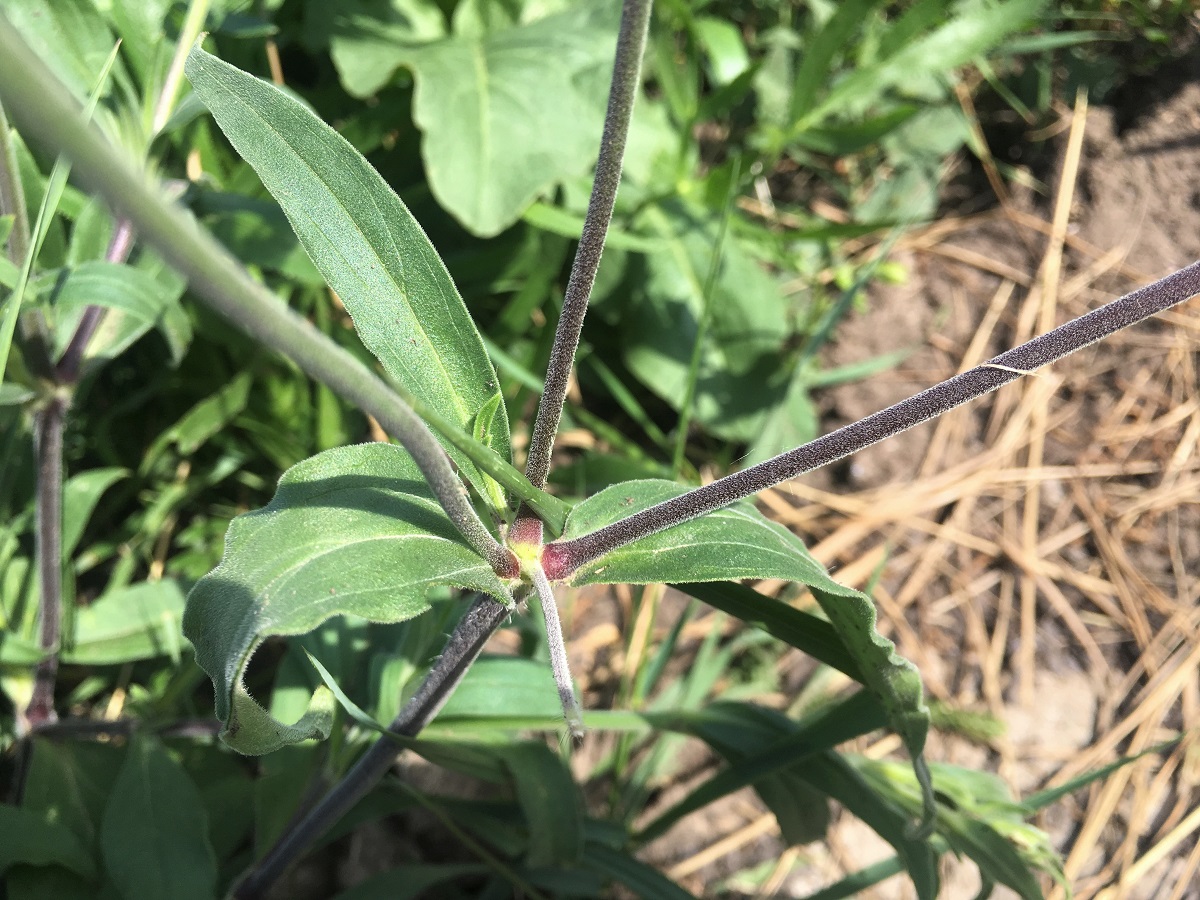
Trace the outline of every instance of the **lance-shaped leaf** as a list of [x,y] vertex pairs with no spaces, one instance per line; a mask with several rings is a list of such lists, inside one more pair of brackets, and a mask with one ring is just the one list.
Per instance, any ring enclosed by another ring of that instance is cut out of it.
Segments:
[[[469,432],[480,410],[488,409],[488,425],[482,441],[508,460],[511,456],[508,420],[502,402],[493,410],[499,383],[476,328],[443,263],[419,224],[384,180],[348,142],[297,101],[280,90],[196,48],[189,55],[186,71],[195,89],[240,155],[250,164],[286,214],[303,247],[349,311],[361,340],[400,385]],[[458,450],[447,447],[460,469],[497,510],[505,505],[502,489]]]
[[[742,501],[620,547],[580,567],[570,578],[571,584],[618,583],[700,582],[754,578],[781,578],[807,585],[856,663],[863,684],[877,695],[888,715],[889,723],[904,741],[924,793],[927,821],[933,810],[932,788],[923,752],[930,721],[918,670],[896,653],[894,645],[876,630],[876,610],[869,596],[835,582],[793,533],[762,516],[750,503]],[[665,480],[639,480],[611,486],[576,506],[567,519],[564,540],[581,536],[686,492],[687,488]],[[775,602],[764,596],[763,604]]]
[[268,716],[241,687],[243,671],[255,649],[269,636],[306,633],[334,615],[347,614],[382,623],[407,620],[429,609],[425,594],[432,585],[443,584],[482,591],[510,602],[510,593],[484,560],[465,544],[430,492],[411,457],[393,444],[371,444],[331,449],[287,470],[269,506],[238,517],[230,524],[222,563],[193,587],[184,616],[184,632],[195,647],[197,661],[214,681],[217,713],[224,723],[223,739],[240,752],[260,753],[319,734],[326,727],[319,721],[306,733],[298,733]]

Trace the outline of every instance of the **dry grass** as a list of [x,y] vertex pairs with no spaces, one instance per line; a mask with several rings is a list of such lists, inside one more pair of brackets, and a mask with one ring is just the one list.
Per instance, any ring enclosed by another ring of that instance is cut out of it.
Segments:
[[[833,492],[800,480],[762,495],[763,510],[800,534],[840,581],[861,588],[884,568],[873,592],[890,636],[923,673],[930,696],[955,708],[988,711],[1011,728],[985,748],[952,734],[934,733],[929,756],[991,769],[1022,793],[1053,786],[1186,731],[1189,736],[1166,755],[1148,755],[1060,805],[1041,820],[1066,858],[1066,872],[1079,900],[1200,897],[1200,746],[1195,739],[1200,713],[1200,305],[1194,300],[1148,326],[1135,328],[926,426],[928,440],[917,478],[853,493]],[[1041,247],[1040,265],[1030,272],[953,242],[965,220],[944,222],[906,238],[907,251],[985,272],[1000,280],[969,341],[931,337],[941,369],[919,373],[930,384],[1151,279],[1125,263],[1123,248],[1095,248],[1071,234],[1070,219],[1087,107],[1081,100],[1074,113],[1053,214],[1048,222],[1003,200],[990,217],[1020,229],[1028,246]],[[731,797],[701,846],[669,872],[702,896],[708,883],[703,871],[726,860],[725,871],[745,865],[746,851],[772,831],[771,817],[744,793]],[[609,620],[576,637],[588,643],[578,671],[586,686],[589,662],[606,659],[593,684],[627,676],[666,630],[656,594],[633,620],[627,591],[617,595],[617,619],[631,625],[632,643]],[[793,896],[795,871],[809,870],[809,889],[880,858],[857,824],[841,820],[824,851],[766,849],[778,859],[759,896]],[[946,897],[970,896],[968,882],[948,871]],[[895,878],[869,897],[906,896],[907,886]],[[895,751],[897,742],[887,737],[866,751],[874,755]],[[794,651],[779,661],[784,670],[797,665]],[[576,604],[576,621],[593,619]]]

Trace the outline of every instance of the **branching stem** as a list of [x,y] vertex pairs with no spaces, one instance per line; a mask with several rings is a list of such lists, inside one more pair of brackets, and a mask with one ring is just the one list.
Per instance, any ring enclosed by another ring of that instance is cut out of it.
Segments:
[[616,548],[723,507],[796,476],[828,464],[935,417],[1108,336],[1125,327],[1144,320],[1200,293],[1200,261],[1146,286],[903,401],[832,432],[798,448],[694,490],[578,538],[547,544],[541,560],[549,579],[563,579],[579,567]]
[[471,546],[484,556],[499,574],[516,575],[516,558],[492,536],[473,508],[442,447],[419,416],[399,396],[350,353],[342,349],[253,280],[241,265],[191,218],[173,206],[83,121],[79,105],[24,43],[11,25],[0,16],[0,96],[27,137],[35,139],[73,159],[76,176],[90,189],[103,196],[115,212],[132,223],[147,242],[154,245],[167,261],[186,277],[193,292],[244,332],[295,361],[302,370],[371,415],[410,452],[445,512]]
[[526,476],[535,487],[542,488],[548,475],[554,440],[560,421],[574,358],[612,215],[621,175],[624,152],[633,106],[640,80],[640,70],[653,0],[625,0],[623,8],[606,116],[593,188],[576,256],[573,263],[553,344],[544,387],[531,437],[525,472]]

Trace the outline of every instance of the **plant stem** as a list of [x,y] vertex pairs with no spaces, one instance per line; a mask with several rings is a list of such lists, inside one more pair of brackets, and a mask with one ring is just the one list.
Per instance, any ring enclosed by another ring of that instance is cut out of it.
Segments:
[[[85,309],[67,346],[56,365],[56,376],[60,384],[75,384],[78,380],[87,346],[102,321],[106,311],[104,307],[89,304]],[[124,263],[130,254],[134,239],[134,233],[132,225],[128,219],[122,219],[118,222],[105,256],[106,261],[113,263]]]
[[1200,292],[1200,261],[997,356],[988,362],[949,379],[899,403],[832,432],[798,448],[694,490],[576,539],[549,543],[543,550],[542,563],[550,579],[563,579],[579,567],[616,548],[723,507],[793,477],[828,464],[946,412],[1127,327],[1174,306]]
[[175,102],[184,74],[184,69],[187,57],[203,27],[209,6],[211,0],[191,0],[188,5],[187,13],[176,44],[176,48],[154,110],[150,131],[151,141],[158,134],[169,119],[175,106]]
[[496,541],[473,508],[442,447],[410,405],[350,353],[342,349],[253,280],[241,265],[190,217],[168,203],[93,130],[84,123],[79,106],[24,43],[9,23],[0,16],[0,100],[6,103],[26,134],[67,155],[76,164],[75,173],[88,188],[99,194],[186,278],[195,294],[243,331],[295,361],[301,369],[371,415],[390,433],[396,435],[414,459],[446,513],[465,538],[500,574],[516,573],[516,559]]
[[62,545],[63,433],[69,394],[57,390],[34,417],[37,476],[35,556],[39,578],[39,646],[45,655],[35,668],[32,697],[25,713],[26,724],[31,731],[56,720],[54,693],[59,659],[62,613]]
[[542,488],[548,475],[553,444],[560,420],[583,322],[603,250],[621,176],[623,156],[635,97],[640,81],[640,68],[646,40],[652,0],[624,0],[605,122],[592,192],[579,244],[570,275],[555,335],[544,387],[531,437],[525,472],[526,476],[535,487]]
[[574,688],[562,629],[552,588],[541,566],[536,564],[531,569],[532,581],[542,609],[552,670],[564,715],[572,738],[576,741],[582,740],[583,735],[582,712]]
[[[346,775],[310,810],[291,827],[261,860],[254,865],[233,890],[232,896],[240,900],[252,900],[263,897],[283,873],[323,834],[347,813],[387,772],[397,757],[398,747],[392,739],[382,735],[358,760]],[[389,731],[415,737],[433,719],[462,679],[488,639],[510,613],[506,607],[489,597],[479,598],[463,616],[439,658],[417,691],[391,725]]]
[[21,265],[28,251],[30,236],[28,214],[16,156],[16,147],[11,138],[9,124],[2,104],[0,104],[0,215],[11,214],[15,217],[9,240],[9,258],[16,265]]

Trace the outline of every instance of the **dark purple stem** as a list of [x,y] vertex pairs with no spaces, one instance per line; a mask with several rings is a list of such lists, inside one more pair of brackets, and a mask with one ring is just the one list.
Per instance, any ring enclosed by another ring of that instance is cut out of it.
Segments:
[[26,724],[31,731],[55,720],[54,693],[59,659],[62,607],[62,452],[64,421],[69,400],[61,393],[56,393],[35,416],[35,451],[37,462],[36,529],[35,549],[39,578],[39,646],[45,655],[35,668],[32,698],[25,713]]
[[576,256],[573,263],[553,344],[544,387],[531,437],[525,473],[536,489],[544,487],[581,330],[603,250],[621,176],[623,156],[636,92],[640,82],[640,70],[652,4],[650,0],[625,0],[622,15],[605,122],[592,192]]
[[[85,353],[88,345],[105,314],[105,308],[90,304],[85,310],[67,347],[56,366],[57,379],[59,383],[72,385],[77,382]],[[106,261],[113,263],[122,263],[126,261],[132,249],[134,237],[134,231],[131,221],[123,218],[119,220],[105,256]]]
[[[378,783],[395,761],[400,748],[392,739],[382,735],[359,759],[346,775],[310,810],[299,819],[238,883],[231,895],[238,900],[254,900],[265,896],[275,882],[314,843]],[[416,693],[391,725],[390,732],[415,737],[433,719],[462,679],[488,639],[509,614],[510,610],[489,597],[480,597],[463,616],[442,653]]]
[[838,460],[946,412],[1127,327],[1144,320],[1200,293],[1200,261],[1142,288],[903,401],[788,452],[694,490],[578,538],[550,543],[543,550],[542,565],[551,580],[566,578],[579,567],[616,548],[723,507],[786,480]]

